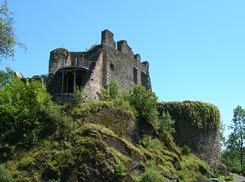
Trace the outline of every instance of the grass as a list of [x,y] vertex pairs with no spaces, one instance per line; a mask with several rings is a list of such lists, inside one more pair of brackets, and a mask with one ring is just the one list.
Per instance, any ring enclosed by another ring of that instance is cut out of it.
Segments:
[[[95,102],[93,103],[83,104],[74,108],[66,108],[67,112],[70,112],[75,120],[79,119],[84,120],[87,118],[97,117],[97,122],[79,122],[73,126],[72,130],[63,137],[58,137],[55,135],[47,139],[40,142],[39,144],[28,151],[19,152],[14,159],[6,163],[6,167],[14,176],[17,182],[26,181],[38,181],[49,178],[57,181],[72,178],[82,181],[82,178],[92,181],[98,178],[105,181],[126,180],[130,176],[131,170],[136,164],[141,166],[143,169],[137,169],[133,174],[134,181],[145,181],[149,180],[168,181],[164,174],[168,174],[182,182],[189,182],[198,179],[205,179],[211,176],[212,172],[209,166],[194,155],[190,154],[181,156],[180,148],[172,141],[168,141],[168,146],[157,138],[148,137],[141,144],[136,144],[129,140],[126,135],[120,134],[114,127],[118,127],[113,125],[108,126],[104,125],[104,121],[99,122],[103,112],[108,115],[111,111],[120,113],[118,116],[118,122],[124,122],[125,117],[131,117],[130,113],[121,110],[110,102]],[[119,127],[123,132],[126,131]]]

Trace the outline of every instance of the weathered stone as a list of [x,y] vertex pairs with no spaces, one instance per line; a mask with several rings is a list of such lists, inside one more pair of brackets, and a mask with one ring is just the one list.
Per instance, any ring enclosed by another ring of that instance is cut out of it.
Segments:
[[50,52],[49,69],[49,75],[48,90],[53,96],[54,100],[60,103],[66,100],[61,98],[63,94],[67,99],[67,93],[74,93],[74,87],[84,88],[85,97],[85,101],[98,100],[101,96],[100,92],[101,88],[106,86],[114,79],[118,81],[122,88],[130,89],[135,85],[142,85],[151,90],[151,85],[149,71],[149,62],[142,62],[139,54],[134,55],[132,49],[128,46],[127,41],[123,40],[117,42],[117,49],[113,37],[113,33],[108,30],[103,30],[101,38],[101,45],[93,46],[90,50],[83,52],[70,52],[63,48],[56,49]]
[[164,112],[168,112],[173,120],[176,122],[174,124],[175,132],[173,135],[176,143],[181,146],[186,146],[190,147],[192,152],[200,158],[208,163],[211,167],[215,168],[219,167],[221,163],[220,140],[220,135],[219,131],[220,123],[220,114],[218,108],[211,104],[201,102],[189,101],[182,102],[167,102],[159,103],[158,108],[160,113]]

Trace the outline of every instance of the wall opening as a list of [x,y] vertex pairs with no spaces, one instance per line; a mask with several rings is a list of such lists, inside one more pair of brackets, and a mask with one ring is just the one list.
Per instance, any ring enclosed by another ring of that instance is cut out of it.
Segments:
[[138,81],[137,70],[136,68],[133,68],[133,75],[134,83],[137,84],[138,83],[137,79]]
[[110,63],[110,70],[113,71],[114,71],[114,64]]
[[76,75],[76,88],[77,86],[80,90],[83,86],[84,87],[88,80],[90,76],[90,73],[85,70],[77,70]]
[[74,89],[73,86],[74,88],[74,83],[73,79],[74,81],[74,76],[72,72],[66,72],[64,76],[64,93],[73,93]]
[[143,72],[141,72],[141,85],[147,88],[148,89],[149,89],[148,80],[147,74]]
[[59,76],[61,79],[61,93],[74,93],[74,88],[78,88],[80,89],[84,87],[88,80],[91,74],[92,73],[87,70],[83,69],[75,69],[71,70],[62,70],[62,72],[60,72]]

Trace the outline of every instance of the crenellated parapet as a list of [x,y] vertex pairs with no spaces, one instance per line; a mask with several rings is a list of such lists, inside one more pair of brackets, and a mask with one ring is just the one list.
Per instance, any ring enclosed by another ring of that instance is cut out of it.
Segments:
[[65,100],[73,93],[75,87],[83,88],[87,94],[87,100],[96,100],[100,98],[100,92],[101,88],[109,84],[112,80],[116,79],[118,81],[122,88],[131,89],[136,85],[141,85],[151,90],[151,85],[149,71],[149,62],[141,62],[141,58],[139,54],[134,54],[131,47],[128,44],[126,40],[121,40],[115,43],[113,33],[108,30],[101,31],[101,44],[94,46],[87,51],[81,52],[72,52],[62,48],[57,48],[50,52],[49,67],[49,80],[48,89],[50,93],[57,96],[57,98],[61,98],[63,93],[66,95]]
[[120,40],[122,41],[118,41],[117,44],[117,50],[121,52],[126,54],[131,57],[135,57],[134,56],[133,52],[130,46],[129,48],[129,45],[128,45],[126,40]]
[[101,37],[101,45],[104,46],[110,46],[108,47],[116,48],[116,46],[113,36],[114,38],[114,34],[108,30],[104,30],[103,32],[102,30]]

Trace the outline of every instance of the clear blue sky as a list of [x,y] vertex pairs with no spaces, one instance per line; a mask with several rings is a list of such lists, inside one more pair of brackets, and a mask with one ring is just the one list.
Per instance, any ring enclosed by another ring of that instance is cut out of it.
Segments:
[[22,49],[16,49],[15,61],[7,60],[0,63],[0,69],[9,66],[15,70],[20,71],[27,77],[38,74],[47,74],[48,68],[49,52],[58,47],[64,47],[71,51],[82,51],[94,44],[99,44],[101,31],[107,29],[112,30],[116,41],[123,39],[127,40],[135,53],[140,53],[142,59],[150,61],[150,72],[153,89],[161,101],[169,101],[196,100],[213,103],[220,109],[222,120],[228,126],[232,118],[233,110],[238,104],[244,107],[245,92],[245,0],[239,0],[198,0],[125,0],[121,1],[107,0],[84,1],[80,0],[8,0],[10,9],[14,14],[16,35],[28,48],[26,52]]

